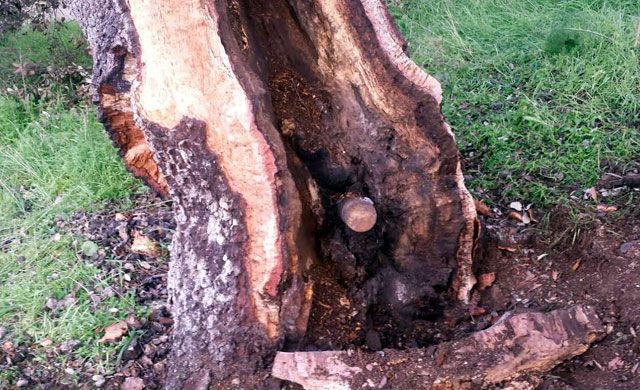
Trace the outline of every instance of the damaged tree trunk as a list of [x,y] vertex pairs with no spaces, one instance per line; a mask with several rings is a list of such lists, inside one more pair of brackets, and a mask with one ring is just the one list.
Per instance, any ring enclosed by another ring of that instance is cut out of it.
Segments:
[[74,10],[93,49],[94,81],[99,114],[130,170],[173,201],[178,225],[173,242],[169,286],[175,324],[169,378],[171,388],[203,387],[224,383],[232,372],[251,385],[252,374],[269,365],[277,349],[294,345],[305,335],[313,294],[312,268],[320,262],[334,264],[339,278],[366,317],[372,308],[401,322],[433,315],[447,295],[466,302],[475,280],[471,270],[473,246],[477,231],[474,203],[464,185],[455,140],[440,111],[440,85],[405,56],[405,45],[381,0],[210,0],[77,0]]

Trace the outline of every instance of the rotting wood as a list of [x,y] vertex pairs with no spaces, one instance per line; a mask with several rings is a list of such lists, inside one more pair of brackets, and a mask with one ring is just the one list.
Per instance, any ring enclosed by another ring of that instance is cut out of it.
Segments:
[[440,390],[482,388],[512,380],[524,374],[544,373],[565,360],[585,352],[591,344],[604,336],[604,329],[593,308],[586,306],[575,306],[570,308],[544,313],[505,314],[496,324],[489,328],[457,341],[444,343],[427,349],[385,350],[381,353],[369,353],[361,351],[290,352],[279,352],[276,356],[272,372],[275,377],[300,384],[307,390],[378,388],[383,384],[392,389],[409,389],[428,388]]

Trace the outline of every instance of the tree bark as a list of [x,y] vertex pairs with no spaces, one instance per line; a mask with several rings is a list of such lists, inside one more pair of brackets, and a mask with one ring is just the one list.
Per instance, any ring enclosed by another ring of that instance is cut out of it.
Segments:
[[[93,49],[95,97],[100,116],[130,170],[156,190],[172,198],[178,226],[173,240],[169,288],[175,322],[169,388],[203,387],[224,382],[233,372],[251,387],[252,374],[269,365],[275,351],[304,337],[313,293],[312,267],[322,261],[334,264],[360,306],[374,306],[401,320],[429,315],[443,298],[442,290],[465,302],[473,285],[472,252],[478,229],[473,201],[464,185],[454,137],[440,112],[440,83],[418,68],[404,53],[405,45],[381,0],[264,1],[254,0],[78,0],[73,8]],[[375,213],[365,207],[359,215],[340,206],[355,198],[372,201]]]

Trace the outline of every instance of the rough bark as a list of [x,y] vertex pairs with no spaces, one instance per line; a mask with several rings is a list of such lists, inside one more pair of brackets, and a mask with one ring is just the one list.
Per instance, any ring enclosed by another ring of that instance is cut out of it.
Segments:
[[[305,335],[313,290],[309,270],[320,259],[334,263],[358,304],[403,320],[432,315],[445,292],[465,302],[475,281],[470,267],[477,226],[473,201],[464,186],[455,140],[440,111],[440,84],[410,61],[403,51],[404,44],[381,0],[266,1],[250,0],[90,0],[76,1],[75,12],[93,49],[95,96],[101,118],[131,171],[158,191],[172,196],[178,225],[173,243],[169,285],[175,323],[169,387],[201,387],[227,378],[229,373],[251,373],[267,364],[276,349]],[[372,229],[349,229],[340,219],[340,204],[353,196],[372,199],[377,219]]]
[[294,352],[278,352],[273,367],[273,376],[300,384],[307,390],[378,388],[407,389],[463,389],[484,388],[512,380],[524,374],[546,372],[564,360],[586,352],[590,344],[604,336],[605,331],[592,307],[575,306],[569,309],[544,313],[505,314],[499,322],[489,328],[457,341],[445,343],[426,349],[412,349],[401,351],[385,350],[383,354],[358,351]]

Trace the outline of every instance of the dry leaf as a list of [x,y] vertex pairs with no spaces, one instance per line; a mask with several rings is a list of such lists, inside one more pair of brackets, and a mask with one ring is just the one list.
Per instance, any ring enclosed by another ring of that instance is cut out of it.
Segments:
[[618,210],[618,208],[617,206],[600,204],[596,206],[598,212],[608,213],[610,212],[614,212]]
[[522,214],[518,212],[514,211],[513,211],[508,214],[509,218],[516,220],[520,222],[524,222]]
[[554,281],[558,281],[557,280],[560,274],[558,271],[555,270],[551,272],[551,276]]
[[127,333],[128,329],[127,323],[125,321],[121,321],[110,325],[105,328],[105,333],[103,337],[98,341],[101,343],[111,343],[119,341],[123,336]]
[[574,264],[573,264],[571,268],[574,273],[580,266],[581,264],[581,259],[577,259]]
[[496,277],[495,272],[491,272],[489,273],[485,273],[478,276],[478,290],[482,291],[487,288],[491,286],[494,282]]
[[538,223],[539,221],[539,220],[535,218],[532,207],[531,209],[530,207],[528,210],[527,208],[527,213],[530,220],[534,223]]
[[517,202],[511,202],[509,205],[510,208],[515,210],[517,211],[521,211],[523,210],[523,206],[521,202],[515,201]]
[[513,253],[517,251],[517,248],[512,246],[502,245],[497,245],[496,247],[501,250],[507,251]]
[[586,190],[585,191],[585,199],[591,199],[595,201],[597,201],[598,197],[598,194],[596,189],[594,188],[596,187],[592,187]]
[[134,253],[139,254],[150,257],[155,257],[159,255],[159,249],[157,243],[152,240],[148,237],[134,230],[133,235],[134,238],[131,247],[131,252]]
[[489,207],[482,201],[475,198],[474,199],[475,207],[478,214],[481,215],[485,216],[489,218],[495,218],[495,215]]

